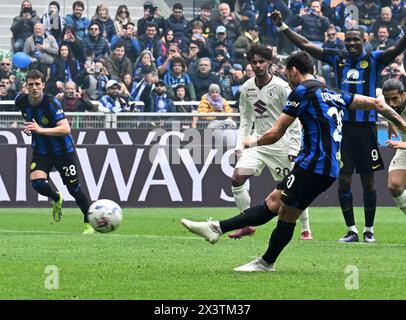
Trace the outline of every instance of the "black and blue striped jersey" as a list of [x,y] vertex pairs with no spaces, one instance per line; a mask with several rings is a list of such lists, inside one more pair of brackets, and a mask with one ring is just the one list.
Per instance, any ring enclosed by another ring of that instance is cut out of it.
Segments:
[[[41,102],[36,105],[30,105],[27,94],[19,94],[15,100],[15,104],[20,110],[25,120],[31,122],[35,119],[39,126],[46,128],[56,127],[56,124],[61,120],[66,118],[58,100],[52,96],[44,94]],[[71,135],[61,136],[50,136],[40,135],[36,133],[32,133],[32,147],[34,152],[40,154],[51,156],[57,156],[69,153],[74,151],[74,143]]]
[[353,95],[345,92],[327,87],[317,80],[307,80],[295,87],[289,96],[283,112],[300,120],[302,125],[303,135],[302,147],[295,163],[303,169],[312,171],[318,174],[327,175],[336,178],[338,175],[340,167],[340,153],[342,118],[345,110],[347,110],[353,99]]
[[[331,65],[334,68],[336,87],[344,91],[354,94],[360,94],[372,97],[376,97],[376,84],[377,78],[384,67],[385,66],[381,58],[383,51],[374,51],[367,53],[363,52],[360,56],[354,59],[345,51],[339,51],[332,49],[324,49],[324,61]],[[375,110],[366,110],[358,109],[356,110],[347,110],[344,114],[343,121],[360,122],[377,122],[377,114]]]

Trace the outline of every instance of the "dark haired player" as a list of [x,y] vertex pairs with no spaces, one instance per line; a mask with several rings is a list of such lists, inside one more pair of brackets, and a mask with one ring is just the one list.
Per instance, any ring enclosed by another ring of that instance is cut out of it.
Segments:
[[313,201],[320,194],[329,188],[338,177],[339,172],[342,117],[346,109],[357,109],[376,110],[402,130],[406,131],[406,122],[390,107],[383,100],[360,95],[355,95],[331,89],[315,79],[313,74],[314,68],[312,59],[308,53],[303,51],[292,55],[287,59],[286,72],[289,83],[294,89],[289,96],[283,111],[273,127],[258,138],[248,136],[245,140],[245,147],[253,147],[275,143],[281,138],[292,123],[299,118],[303,128],[303,146],[292,170],[261,205],[247,209],[244,213],[227,220],[218,221],[198,222],[182,219],[182,224],[192,232],[204,238],[211,243],[217,242],[222,234],[249,225],[255,226],[265,224],[277,215],[279,221],[270,238],[268,249],[262,257],[233,270],[239,272],[274,271],[274,264],[279,255],[292,238],[295,226],[295,222],[300,215]]

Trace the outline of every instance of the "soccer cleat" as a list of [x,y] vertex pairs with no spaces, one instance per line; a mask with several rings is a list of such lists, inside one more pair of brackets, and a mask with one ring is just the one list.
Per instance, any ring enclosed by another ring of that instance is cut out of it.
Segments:
[[258,272],[275,271],[274,263],[268,263],[261,258],[258,258],[246,264],[241,266],[234,269],[234,271],[239,272]]
[[367,231],[363,233],[363,237],[365,242],[368,243],[372,243],[376,242],[376,238],[375,240],[373,233],[369,231]]
[[234,239],[239,239],[245,236],[250,236],[254,235],[256,230],[255,227],[249,226],[242,228],[237,230],[233,233],[228,236],[229,238]]
[[213,244],[217,242],[222,234],[222,233],[219,226],[218,221],[212,221],[210,220],[206,222],[196,222],[189,220],[185,219],[181,219],[181,223],[190,231],[193,233],[202,237],[207,241]]
[[95,231],[92,226],[88,223],[85,223],[84,226],[84,232],[83,230],[82,234],[93,234]]
[[300,240],[312,240],[313,238],[310,230],[306,230],[302,232],[301,235]]
[[59,222],[61,221],[62,217],[62,211],[63,197],[61,192],[58,192],[59,196],[59,200],[57,201],[53,201],[53,209],[52,216],[54,221]]
[[348,231],[348,232],[344,237],[339,239],[338,242],[344,243],[357,242],[359,241],[359,238],[357,233],[352,231]]

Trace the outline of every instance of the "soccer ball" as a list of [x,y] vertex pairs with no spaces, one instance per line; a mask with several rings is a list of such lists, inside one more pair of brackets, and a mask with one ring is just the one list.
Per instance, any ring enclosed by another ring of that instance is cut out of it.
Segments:
[[99,232],[104,233],[113,231],[118,228],[122,221],[122,209],[118,204],[113,201],[106,199],[101,199],[94,202],[90,207],[88,211],[88,218],[89,222],[94,229]]

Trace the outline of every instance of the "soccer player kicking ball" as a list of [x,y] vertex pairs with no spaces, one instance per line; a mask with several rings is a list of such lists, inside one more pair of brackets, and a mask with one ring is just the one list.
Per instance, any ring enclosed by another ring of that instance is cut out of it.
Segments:
[[406,122],[390,107],[383,100],[360,95],[355,95],[332,89],[315,80],[313,75],[314,67],[312,59],[307,52],[303,51],[292,55],[287,59],[286,72],[289,83],[293,89],[290,95],[282,113],[272,128],[257,138],[247,136],[244,143],[246,147],[252,147],[276,143],[281,138],[292,123],[298,118],[302,124],[304,137],[301,151],[292,170],[266,199],[261,205],[247,209],[244,213],[227,220],[202,222],[196,222],[185,219],[181,220],[182,224],[190,231],[204,238],[211,243],[216,243],[222,234],[246,226],[258,226],[266,223],[278,215],[278,222],[270,238],[268,248],[262,257],[234,269],[238,272],[273,271],[275,262],[284,248],[290,241],[293,235],[296,221],[300,215],[313,201],[320,194],[329,188],[338,177],[339,172],[342,117],[345,109],[375,109],[402,130],[406,132]]
[[[265,166],[267,166],[276,182],[280,183],[293,167],[294,160],[299,152],[301,143],[301,130],[299,120],[295,121],[284,136],[276,144],[265,146],[260,146],[243,150],[243,141],[245,136],[249,135],[254,126],[255,135],[261,135],[273,126],[282,111],[291,90],[288,84],[283,80],[269,73],[272,57],[272,51],[265,46],[253,46],[247,56],[256,76],[245,82],[241,90],[240,103],[240,125],[237,145],[235,149],[236,154],[239,158],[232,177],[232,191],[237,206],[242,214],[250,205],[251,199],[245,183],[252,175],[260,175]],[[299,218],[302,224],[301,240],[311,240],[312,236],[309,225],[308,210],[306,209]],[[249,226],[233,232],[229,237],[235,239],[254,234],[256,228]]]
[[24,132],[29,135],[32,135],[32,148],[33,152],[31,166],[31,174],[30,176],[33,188],[42,195],[53,199],[53,219],[58,222],[62,219],[62,206],[63,200],[61,192],[53,190],[48,183],[49,172],[55,167],[61,175],[63,181],[69,192],[74,198],[84,215],[85,228],[82,234],[89,234],[94,232],[87,219],[87,212],[90,205],[89,200],[81,189],[79,181],[79,173],[76,161],[75,149],[72,137],[70,134],[70,126],[57,99],[50,95],[44,94],[45,83],[43,74],[37,70],[32,70],[27,73],[26,82],[29,94],[19,94],[15,100],[15,105],[20,109],[23,116],[26,121],[24,124]]
[[[391,162],[388,171],[388,188],[396,204],[402,212],[406,214],[406,194],[405,190],[406,182],[406,134],[401,132],[401,141],[387,140],[386,144],[393,149],[397,151]],[[406,93],[402,82],[395,79],[387,79],[383,85],[382,90],[386,103],[392,107],[405,121],[406,117],[406,112],[405,108],[406,104]]]

